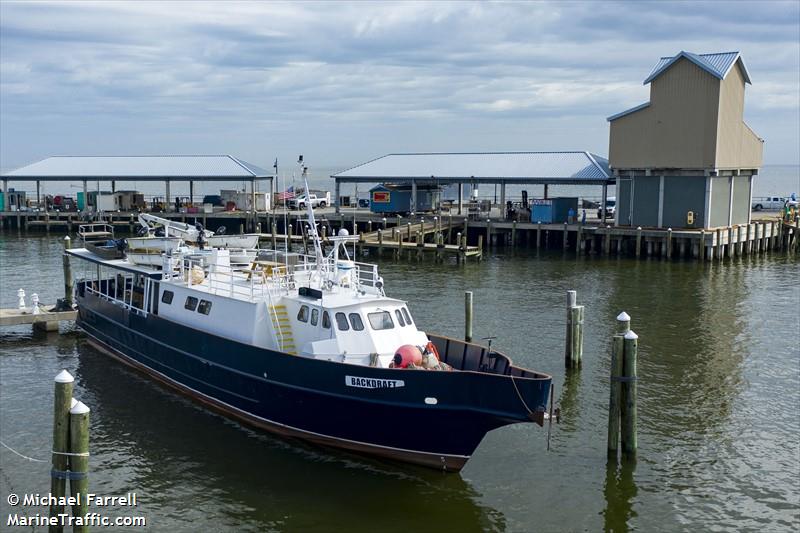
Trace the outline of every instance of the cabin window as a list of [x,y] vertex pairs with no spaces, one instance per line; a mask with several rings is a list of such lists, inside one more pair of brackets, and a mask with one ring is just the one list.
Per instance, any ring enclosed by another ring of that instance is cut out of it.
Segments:
[[190,296],[186,298],[185,305],[185,309],[192,311],[194,311],[196,308],[198,304],[198,298]]
[[362,319],[358,313],[350,313],[349,316],[350,323],[354,331],[360,331],[364,330],[364,325]]
[[161,299],[162,303],[167,304],[171,304],[174,294],[172,291],[165,290],[162,294],[162,298]]
[[395,313],[398,323],[400,327],[404,327],[405,325],[405,321],[404,321],[402,313],[400,309],[396,309]]
[[318,324],[319,316],[319,310],[315,308],[311,310],[311,325],[315,326]]
[[198,305],[197,311],[202,314],[207,315],[209,314],[212,306],[212,302],[205,300],[200,300],[199,307]]
[[326,311],[323,312],[322,323],[322,327],[326,329],[330,329],[331,325],[329,313]]
[[387,311],[378,311],[380,312],[369,313],[368,318],[371,325],[374,330],[380,330],[393,329],[394,325],[390,313]]
[[341,331],[349,331],[349,326],[346,315],[341,312],[337,312],[335,317],[337,324],[337,328]]
[[297,319],[302,322],[308,322],[309,318],[309,307],[306,305],[302,305],[299,310],[298,312]]
[[411,319],[410,315],[407,309],[404,307],[403,309],[402,307],[402,312],[408,325],[410,325],[413,323]]

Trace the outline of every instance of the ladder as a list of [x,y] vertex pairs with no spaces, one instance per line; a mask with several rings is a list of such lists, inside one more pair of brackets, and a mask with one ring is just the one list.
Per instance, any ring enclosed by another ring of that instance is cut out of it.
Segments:
[[285,305],[269,305],[270,315],[279,350],[296,356],[296,348],[293,337],[289,316]]

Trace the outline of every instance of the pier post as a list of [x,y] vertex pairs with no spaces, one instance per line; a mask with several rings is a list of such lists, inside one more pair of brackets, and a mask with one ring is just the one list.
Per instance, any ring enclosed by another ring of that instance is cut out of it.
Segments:
[[64,285],[64,301],[65,307],[72,309],[73,305],[73,278],[71,268],[70,256],[65,252],[71,248],[71,240],[69,236],[65,236],[64,241],[64,247],[65,251],[62,258],[63,265]]
[[726,249],[728,258],[732,258],[735,257],[735,253],[734,238],[733,238],[735,230],[733,226],[729,226],[728,231],[727,240],[728,240]]
[[748,222],[746,233],[746,240],[744,244],[744,250],[747,255],[751,254],[753,249],[752,246],[752,224]]
[[486,236],[487,241],[486,245],[488,249],[492,247],[491,230],[491,219],[487,219]]
[[539,249],[541,245],[541,221],[537,222],[536,237],[536,248]]
[[378,231],[378,242],[379,246],[378,249],[379,253],[379,257],[383,255],[383,230],[381,229],[379,230]]
[[610,254],[611,233],[610,229],[610,225],[607,225],[605,229],[604,230],[604,252],[605,256]]
[[516,247],[516,242],[517,222],[515,219],[512,223],[511,240],[511,245],[512,247]]
[[292,223],[288,224],[286,240],[287,242],[287,250],[291,250],[293,233],[294,233],[293,227]]
[[672,228],[668,228],[667,230],[665,246],[665,255],[667,259],[671,259],[672,255],[672,242],[673,244],[672,236],[672,232],[673,232]]
[[637,450],[637,397],[638,393],[637,386],[637,371],[638,337],[634,331],[630,330],[624,335],[622,392],[621,413],[621,440],[623,454],[629,457],[635,457]]
[[[79,501],[73,507],[73,516],[85,517],[88,513],[88,503],[87,499],[88,487],[89,439],[89,421],[90,409],[79,400],[75,406],[70,409],[69,413],[70,425],[69,429],[70,435],[70,480],[71,496]],[[73,533],[89,532],[88,524],[73,525]]]
[[576,252],[576,255],[580,255],[580,254],[583,249],[584,244],[583,233],[583,224],[579,224],[577,229],[576,244],[575,248]]
[[[74,378],[69,372],[63,370],[54,378],[55,384],[53,430],[51,487],[50,492],[57,499],[66,495],[66,474],[69,463],[69,443],[70,413],[74,383]],[[64,513],[64,507],[55,503],[50,505],[49,516],[52,518]],[[49,525],[49,533],[63,532],[63,527],[59,525]]]
[[621,389],[621,379],[623,371],[623,358],[624,336],[630,323],[630,318],[624,311],[617,316],[618,332],[612,338],[612,348],[610,368],[610,383],[607,442],[607,453],[610,458],[616,458],[619,447],[620,433]]
[[277,250],[277,222],[273,221],[271,230],[271,234],[272,246],[273,250]]
[[465,342],[472,342],[473,334],[473,291],[465,291],[465,332],[464,336]]
[[700,240],[698,249],[699,253],[699,257],[702,263],[706,260],[705,234],[705,230],[701,228],[700,235]]
[[408,222],[407,225],[407,240],[410,244],[411,240],[411,222]]
[[575,326],[573,322],[577,317],[573,315],[573,309],[577,307],[577,294],[575,290],[568,290],[566,294],[566,320],[565,343],[565,368],[574,368],[578,366],[578,361],[574,350],[575,346],[574,340],[575,332]]
[[[478,249],[478,259],[482,258],[483,248],[483,235],[478,235],[477,247]],[[465,241],[466,244],[466,237],[464,237]],[[466,247],[465,245],[465,249],[466,251]]]
[[769,237],[767,234],[767,222],[762,222],[761,227],[762,242],[761,247],[763,252],[766,252],[768,249],[769,241]]
[[642,233],[642,227],[638,225],[637,230],[636,237],[635,254],[638,259],[641,255]]

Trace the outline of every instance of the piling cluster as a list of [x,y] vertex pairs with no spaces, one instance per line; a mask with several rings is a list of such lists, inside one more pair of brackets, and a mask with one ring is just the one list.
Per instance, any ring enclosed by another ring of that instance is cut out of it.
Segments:
[[608,421],[608,455],[615,460],[621,447],[623,457],[630,458],[635,457],[637,450],[637,367],[638,335],[630,329],[630,316],[623,311],[617,318],[618,328],[617,333],[613,336],[612,343],[609,410]]

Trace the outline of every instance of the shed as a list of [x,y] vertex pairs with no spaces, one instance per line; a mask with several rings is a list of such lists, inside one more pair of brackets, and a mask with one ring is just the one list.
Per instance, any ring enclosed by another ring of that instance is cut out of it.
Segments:
[[745,87],[751,79],[739,52],[700,54],[683,51],[675,55],[661,58],[643,83],[650,84],[650,101],[609,117],[610,127],[609,165],[617,181],[616,225],[627,226],[714,228],[749,222],[753,180],[762,163],[763,141],[743,121]]
[[[434,210],[439,201],[440,187],[433,185],[419,185],[412,191],[412,186],[403,184],[380,184],[370,189],[370,209],[373,213],[396,214],[404,214],[414,212],[421,212]],[[416,193],[416,202],[412,203],[412,192]]]

